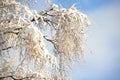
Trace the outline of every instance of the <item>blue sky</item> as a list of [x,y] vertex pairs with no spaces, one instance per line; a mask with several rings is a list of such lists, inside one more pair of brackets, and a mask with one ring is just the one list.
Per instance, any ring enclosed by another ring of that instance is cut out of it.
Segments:
[[89,11],[94,10],[102,6],[105,6],[114,2],[120,2],[120,0],[55,0],[56,5],[57,4],[60,4],[64,7],[69,8],[72,4],[76,4],[77,8],[79,8],[81,10],[85,11]]
[[83,10],[83,11],[87,11],[91,10],[96,9],[101,6],[104,5],[108,4],[116,0],[56,0],[56,2],[54,3],[61,4],[65,7],[68,8],[73,4],[76,4],[77,8],[79,8]]
[[[75,3],[77,8],[86,14],[89,18],[92,24],[88,30],[87,33],[88,33],[87,42],[87,47],[85,55],[85,61],[82,61],[82,59],[79,63],[75,63],[75,65],[73,69],[70,73],[73,79],[74,80],[120,80],[120,30],[120,0],[53,0],[52,2],[56,4],[61,4],[63,7],[68,8],[73,4]],[[39,11],[46,8],[45,7],[48,5],[45,5],[44,0],[39,0],[35,7],[33,8]],[[91,50],[94,52],[92,54],[88,52]],[[41,1],[43,2],[40,2]],[[88,49],[89,48],[91,49]]]

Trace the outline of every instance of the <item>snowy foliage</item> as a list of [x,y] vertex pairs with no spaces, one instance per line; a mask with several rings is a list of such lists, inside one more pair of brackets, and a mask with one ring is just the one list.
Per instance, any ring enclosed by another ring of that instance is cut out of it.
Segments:
[[[58,5],[53,4],[48,10],[42,11],[40,13],[36,13],[38,12],[30,9],[29,5],[31,2],[31,4],[35,2],[37,0],[0,0],[0,79],[9,80],[69,80],[71,79],[68,74],[67,71],[68,67],[72,67],[73,61],[78,61],[84,54],[84,44],[85,30],[84,32],[85,27],[89,25],[90,23],[86,15],[85,15],[79,11],[73,6],[68,9],[63,8],[58,6]],[[46,26],[50,26],[50,27],[54,33],[51,39],[46,36],[46,35],[42,33],[40,29],[44,28]],[[44,43],[44,39],[49,42],[54,46],[54,49],[55,53],[49,53]],[[55,54],[59,55],[57,56],[53,55]],[[46,1],[49,2],[49,0]]]

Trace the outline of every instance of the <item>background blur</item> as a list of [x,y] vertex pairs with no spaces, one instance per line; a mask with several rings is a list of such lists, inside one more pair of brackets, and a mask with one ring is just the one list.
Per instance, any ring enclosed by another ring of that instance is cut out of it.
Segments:
[[[92,24],[88,29],[87,32],[87,47],[85,55],[85,61],[81,60],[79,63],[75,63],[75,65],[73,69],[70,73],[73,79],[74,80],[120,80],[120,0],[52,0],[52,3],[59,4],[61,4],[63,7],[68,8],[73,4],[75,3],[76,7],[82,12],[86,14],[89,18]],[[47,6],[44,2],[44,0],[38,0],[37,4],[32,8],[36,9],[38,11],[45,9],[46,5]],[[91,49],[93,53],[89,53]],[[49,45],[48,48],[50,48]]]

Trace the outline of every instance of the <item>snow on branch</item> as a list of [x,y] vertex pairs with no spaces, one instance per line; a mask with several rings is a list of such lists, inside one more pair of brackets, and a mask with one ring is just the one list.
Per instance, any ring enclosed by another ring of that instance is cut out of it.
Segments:
[[[4,79],[11,78],[14,80],[21,80],[29,78],[35,80],[39,79],[58,80],[69,80],[68,73],[67,71],[68,67],[71,67],[74,61],[80,60],[81,57],[84,56],[84,51],[85,31],[86,27],[91,24],[90,23],[87,16],[78,10],[73,6],[72,6],[68,9],[66,9],[54,4],[49,8],[46,10],[37,13],[37,11],[31,9],[28,5],[28,3],[34,3],[35,0],[0,0],[0,79]],[[54,34],[53,34],[52,38],[47,37],[46,35],[42,33],[41,28],[42,28],[46,27],[44,26],[49,27],[53,30]],[[59,56],[55,56],[54,53],[50,53],[46,46],[44,42],[44,39],[52,44],[54,48],[58,55]],[[35,74],[35,75],[36,76],[32,77],[29,75],[32,75]],[[11,73],[10,77],[9,73]]]

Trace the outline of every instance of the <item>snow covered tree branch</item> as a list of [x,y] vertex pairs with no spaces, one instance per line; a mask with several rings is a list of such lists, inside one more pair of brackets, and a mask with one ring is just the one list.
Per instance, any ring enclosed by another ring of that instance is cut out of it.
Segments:
[[[67,68],[72,67],[73,62],[76,61],[80,60],[80,59],[84,54],[84,49],[85,27],[87,27],[90,23],[86,15],[81,12],[78,10],[73,6],[68,9],[66,9],[54,4],[47,10],[39,12],[39,14],[36,10],[32,10],[29,6],[30,3],[34,3],[35,0],[0,0],[0,79],[7,80],[68,80],[72,79],[68,76]],[[41,31],[45,26],[51,28],[53,33],[53,37],[48,37]],[[55,53],[49,53],[49,51],[46,47],[45,42],[44,44],[44,39],[52,44],[54,48],[55,52]],[[59,56],[57,56],[53,55],[56,53]]]

